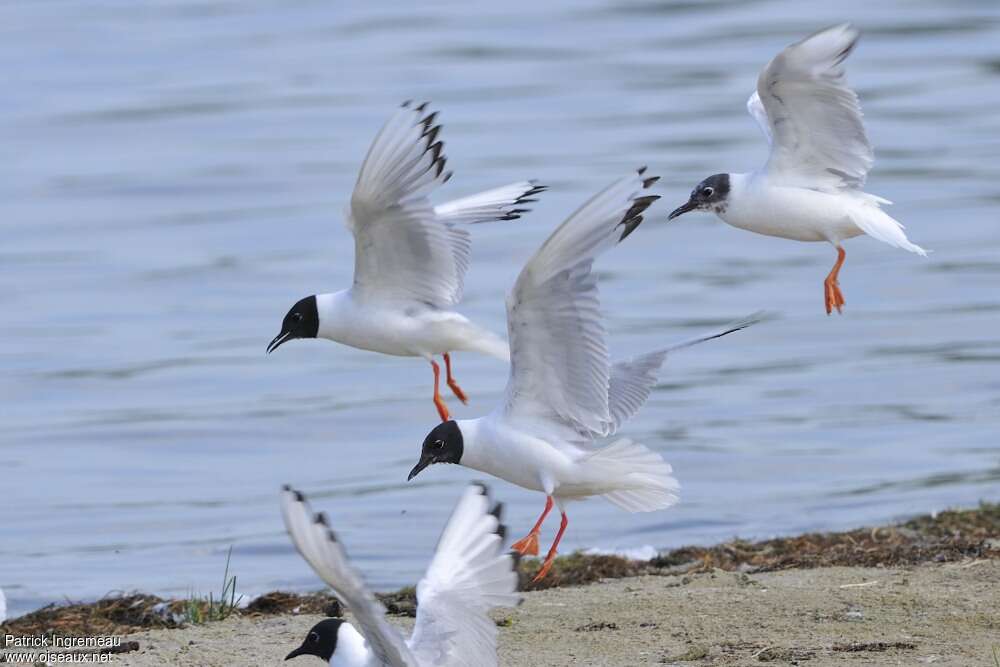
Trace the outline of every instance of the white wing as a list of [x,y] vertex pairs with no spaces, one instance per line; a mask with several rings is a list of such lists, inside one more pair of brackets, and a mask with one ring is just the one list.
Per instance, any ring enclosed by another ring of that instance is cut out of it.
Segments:
[[611,436],[630,418],[638,411],[647,400],[657,378],[658,371],[670,353],[741,330],[761,321],[763,317],[763,313],[756,313],[745,318],[729,324],[721,330],[684,341],[667,348],[639,356],[629,360],[615,363],[611,370],[609,388],[609,403],[610,419],[604,432],[597,434],[603,436]]
[[747,101],[747,110],[753,118],[764,135],[769,145],[773,142],[768,117],[758,92],[755,90]]
[[515,593],[518,581],[512,556],[503,552],[504,528],[500,522],[501,506],[497,504],[491,508],[486,487],[474,483],[466,489],[443,532],[428,570],[417,588],[418,609],[413,634],[409,644],[421,665],[441,667],[474,665],[484,667],[497,666],[496,625],[487,612],[495,606],[516,606],[521,598]]
[[376,137],[363,164],[352,196],[348,225],[355,238],[354,292],[361,298],[400,298],[417,300],[442,308],[454,305],[461,299],[464,276],[469,264],[470,239],[467,231],[438,221],[427,195],[434,188],[448,179],[441,142],[436,140],[441,126],[433,124],[437,113],[425,114],[425,104],[413,108],[407,102],[386,124]]
[[533,196],[545,191],[548,187],[539,185],[534,181],[522,181],[474,194],[436,206],[434,212],[438,220],[453,224],[475,224],[497,220],[515,220],[531,209],[524,208],[525,204],[537,201]]
[[609,363],[604,330],[600,315],[596,279],[591,270],[595,256],[624,238],[641,223],[643,211],[659,197],[642,194],[657,178],[644,178],[642,169],[617,181],[592,198],[556,229],[524,267],[507,299],[508,330],[511,354],[511,369],[506,392],[505,410],[508,417],[543,417],[555,419],[585,435],[604,431],[611,418],[609,407]]
[[360,575],[351,565],[343,548],[330,528],[325,516],[321,514],[314,516],[303,494],[285,486],[281,498],[282,515],[288,532],[295,547],[322,580],[326,582],[353,615],[359,631],[365,638],[376,657],[384,664],[393,667],[416,667],[418,664],[399,632],[385,620],[385,610],[364,583]]
[[[865,132],[858,96],[847,85],[843,63],[859,39],[859,31],[847,23],[821,31],[786,48],[769,63],[757,80],[757,94],[766,114],[768,129],[764,132],[773,138],[770,156],[765,168],[769,178],[776,183],[829,191],[862,187],[874,161],[873,151]],[[761,119],[752,96],[747,107],[760,124]]]

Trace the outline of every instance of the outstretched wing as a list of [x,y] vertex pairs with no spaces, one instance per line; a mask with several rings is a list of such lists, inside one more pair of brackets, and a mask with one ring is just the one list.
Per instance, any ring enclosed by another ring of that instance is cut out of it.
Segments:
[[[865,131],[858,96],[847,84],[843,63],[856,44],[861,33],[850,24],[841,24],[816,33],[786,48],[769,63],[758,78],[756,94],[766,114],[767,124],[766,134],[773,138],[770,156],[766,166],[767,176],[776,183],[827,191],[862,187],[874,161],[874,154]],[[750,111],[760,124],[761,119],[752,95],[747,105]]]
[[546,190],[547,186],[539,185],[533,180],[509,184],[447,202],[435,207],[434,211],[438,220],[451,224],[476,224],[498,220],[515,220],[530,210],[526,205],[537,200],[534,196]]
[[348,224],[355,238],[354,292],[361,299],[384,298],[401,298],[417,300],[442,308],[454,305],[461,299],[464,276],[469,264],[470,239],[467,231],[439,221],[428,198],[429,192],[449,178],[442,142],[437,139],[441,127],[435,124],[436,113],[426,113],[426,105],[412,106],[406,102],[377,135],[364,161],[352,196]]
[[324,514],[313,515],[305,496],[285,485],[281,497],[282,516],[288,532],[295,547],[320,578],[328,584],[337,596],[352,613],[359,630],[381,663],[393,667],[418,667],[417,662],[399,632],[385,620],[385,610],[365,584],[359,573],[351,566],[343,548],[330,528]]
[[656,381],[659,370],[670,353],[741,330],[761,321],[764,317],[763,313],[756,313],[727,325],[723,329],[678,343],[670,347],[636,357],[632,359],[615,363],[611,369],[609,389],[609,403],[610,419],[603,431],[594,435],[601,436],[611,436],[629,419],[638,411],[647,400]]
[[610,185],[587,202],[556,229],[523,268],[507,300],[508,331],[511,353],[511,369],[506,392],[505,410],[508,417],[544,417],[554,419],[583,434],[602,431],[611,419],[608,402],[609,380],[609,362],[600,312],[596,277],[590,272],[596,256],[622,240],[641,223],[643,211],[659,197],[642,193],[658,178],[645,178],[643,168]]
[[487,613],[495,606],[513,606],[519,603],[521,597],[515,593],[518,580],[512,555],[503,552],[504,528],[500,521],[502,507],[498,504],[491,507],[486,486],[474,483],[466,489],[443,532],[428,570],[416,589],[418,604],[415,626],[409,645],[420,664],[441,667],[456,667],[470,665],[486,667],[497,665],[496,625]]

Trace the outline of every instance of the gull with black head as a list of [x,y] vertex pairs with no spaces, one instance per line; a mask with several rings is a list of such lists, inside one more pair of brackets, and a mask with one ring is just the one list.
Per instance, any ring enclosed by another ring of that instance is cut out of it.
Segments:
[[559,506],[562,523],[535,580],[546,577],[568,523],[566,503],[598,495],[630,513],[664,509],[677,502],[678,484],[662,456],[624,437],[598,450],[590,446],[595,439],[612,436],[646,401],[669,352],[749,326],[755,319],[744,320],[721,331],[612,365],[609,361],[593,263],[597,255],[626,238],[642,223],[644,211],[659,197],[645,193],[658,177],[646,177],[644,168],[616,181],[592,198],[560,225],[525,265],[507,299],[508,334],[511,348],[511,367],[504,401],[490,414],[482,418],[443,422],[424,439],[419,460],[408,476],[411,480],[431,464],[453,463],[484,472],[546,495],[545,509],[527,536],[512,546],[522,554],[537,555],[540,528],[555,504]]
[[784,49],[762,71],[747,106],[771,146],[767,164],[753,173],[723,173],[708,177],[696,186],[687,202],[670,213],[670,220],[690,211],[711,211],[729,225],[756,233],[806,242],[830,242],[837,250],[837,260],[824,282],[825,312],[842,311],[845,301],[839,286],[839,273],[846,257],[841,241],[864,234],[902,249],[925,256],[927,251],[907,239],[903,225],[880,209],[890,201],[862,191],[875,155],[864,128],[858,96],[847,84],[843,63],[857,43],[860,32],[848,23],[822,30]]
[[431,365],[434,378],[433,401],[442,421],[451,415],[439,391],[440,368],[433,356],[441,355],[445,364],[446,382],[459,401],[467,402],[467,396],[453,377],[451,352],[464,351],[483,353],[506,361],[509,357],[507,342],[453,310],[462,297],[464,278],[470,261],[470,237],[467,225],[500,220],[515,220],[528,210],[525,206],[546,188],[531,181],[514,183],[435,206],[427,199],[431,191],[449,179],[435,112],[429,114],[424,103],[415,107],[406,102],[377,135],[363,163],[345,220],[355,239],[354,281],[350,288],[337,292],[306,296],[293,305],[283,319],[281,330],[268,346],[268,354],[291,339],[324,338],[357,348],[390,355],[424,357]]
[[416,591],[418,606],[413,632],[407,641],[385,618],[385,610],[351,564],[324,514],[314,515],[304,495],[286,486],[280,499],[285,526],[297,550],[353,616],[353,623],[339,618],[325,619],[311,628],[301,645],[287,655],[286,660],[305,655],[317,656],[335,667],[455,667],[471,665],[497,666],[496,644],[497,626],[487,613],[494,607],[519,605],[514,557],[503,549],[505,531],[501,521],[502,505],[490,503],[487,487],[481,484],[468,485],[444,529],[429,566]]

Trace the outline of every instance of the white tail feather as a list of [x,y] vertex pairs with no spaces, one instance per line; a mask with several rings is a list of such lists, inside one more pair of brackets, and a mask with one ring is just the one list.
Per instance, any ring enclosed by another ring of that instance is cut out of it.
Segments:
[[665,509],[677,503],[679,499],[679,482],[672,475],[672,467],[658,454],[644,446],[627,439],[620,439],[590,455],[589,461],[599,467],[606,479],[613,479],[618,489],[602,495],[611,503],[629,512],[644,512]]
[[888,200],[865,193],[866,204],[855,208],[855,213],[851,217],[852,221],[866,234],[878,240],[888,244],[926,257],[929,251],[909,241],[904,231],[905,226],[880,209],[879,204],[889,204]]

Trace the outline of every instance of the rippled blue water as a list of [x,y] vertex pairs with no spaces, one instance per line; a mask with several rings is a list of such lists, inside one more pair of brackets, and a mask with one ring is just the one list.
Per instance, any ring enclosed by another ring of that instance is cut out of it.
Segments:
[[[498,331],[504,330],[502,294],[529,253],[582,199],[627,170],[647,162],[664,198],[635,237],[599,262],[613,354],[642,352],[762,307],[781,319],[675,357],[650,402],[625,432],[666,454],[683,484],[683,503],[668,512],[629,516],[598,500],[574,507],[565,548],[659,546],[859,525],[996,497],[1000,473],[1000,227],[1000,8],[994,0],[808,3],[655,1],[365,3],[88,0],[84,2],[10,2],[0,6],[0,58],[5,76],[0,128],[2,439],[0,448],[0,580],[15,614],[54,600],[92,598],[119,588],[178,595],[217,587],[229,545],[242,591],[319,586],[283,535],[276,494],[285,481],[303,488],[329,513],[358,564],[379,589],[415,581],[468,474],[439,466],[408,485],[404,479],[435,416],[428,398],[430,373],[422,361],[383,357],[316,341],[289,344],[268,358],[263,351],[294,299],[349,283],[354,249],[339,219],[369,140],[401,99],[431,99],[441,113],[453,177],[442,198],[533,176],[553,187],[521,222],[477,227],[464,312]],[[752,236],[700,215],[665,224],[665,214],[710,172],[750,170],[765,158],[765,145],[743,107],[759,69],[779,48],[822,26],[849,18],[866,34],[849,64],[879,157],[868,189],[898,202],[892,211],[933,255],[924,260],[866,239],[851,240],[842,282],[848,305],[842,317],[823,314],[821,282],[835,257],[831,247]],[[459,354],[456,373],[474,400],[457,415],[477,415],[499,399],[507,371],[499,362]],[[528,528],[541,506],[540,497],[497,482],[514,535]]]

